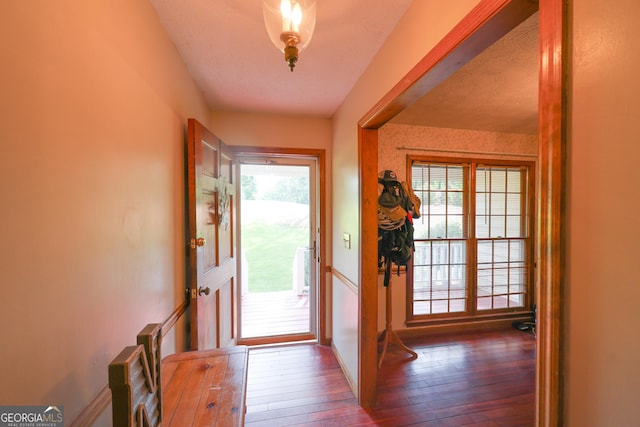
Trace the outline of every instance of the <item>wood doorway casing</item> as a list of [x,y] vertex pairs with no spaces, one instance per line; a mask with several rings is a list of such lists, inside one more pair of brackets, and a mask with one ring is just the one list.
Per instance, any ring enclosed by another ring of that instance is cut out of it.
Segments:
[[[359,283],[377,283],[377,218],[374,206],[377,196],[377,169],[378,129],[392,118],[453,73],[464,64],[514,28],[535,11],[539,11],[539,64],[538,157],[539,167],[536,247],[537,251],[536,296],[538,317],[536,376],[536,425],[541,426],[556,426],[562,424],[561,364],[561,285],[564,273],[563,257],[562,190],[564,183],[564,148],[566,144],[566,129],[564,92],[566,59],[566,8],[564,0],[483,0],[414,67],[359,121],[358,142],[359,176],[361,184],[360,207],[362,221],[360,253],[361,267]],[[377,354],[377,286],[359,287],[359,378],[358,389],[359,403],[366,408],[376,405],[377,389],[377,358],[361,356]]]
[[[319,344],[330,345],[330,339],[327,332],[327,302],[326,275],[327,271],[326,260],[326,193],[326,151],[322,149],[292,148],[249,146],[231,146],[235,156],[265,156],[288,157],[308,157],[317,159],[318,190],[317,209],[319,213],[319,241],[317,247],[318,266],[317,301],[317,340]],[[277,341],[286,342],[290,339],[285,337],[281,340],[271,340],[271,344]],[[263,344],[258,340],[253,340],[250,344]]]

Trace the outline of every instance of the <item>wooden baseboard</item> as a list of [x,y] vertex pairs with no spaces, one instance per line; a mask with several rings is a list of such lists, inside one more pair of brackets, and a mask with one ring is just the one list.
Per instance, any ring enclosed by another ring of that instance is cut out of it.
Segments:
[[449,324],[439,324],[416,326],[404,329],[394,330],[401,338],[408,338],[412,337],[439,334],[449,334],[463,332],[494,330],[507,329],[512,328],[513,322],[520,321],[531,321],[531,315],[526,313],[521,316],[514,316],[507,318],[493,319],[489,320],[475,321],[470,320],[465,322],[461,322]]
[[349,372],[345,364],[333,342],[332,341],[331,346],[332,350],[335,356],[348,383],[353,393],[356,398],[358,397],[358,388],[355,381],[349,374]]

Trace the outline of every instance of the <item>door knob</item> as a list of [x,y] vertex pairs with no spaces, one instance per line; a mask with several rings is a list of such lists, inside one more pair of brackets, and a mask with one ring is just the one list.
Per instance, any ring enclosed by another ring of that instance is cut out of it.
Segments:
[[196,247],[202,247],[204,246],[206,242],[204,238],[200,237],[201,238],[193,239],[193,237],[190,241],[190,245],[191,249],[196,249]]
[[210,291],[210,288],[208,287],[204,288],[199,286],[198,293],[201,297],[204,293],[204,295],[209,295]]

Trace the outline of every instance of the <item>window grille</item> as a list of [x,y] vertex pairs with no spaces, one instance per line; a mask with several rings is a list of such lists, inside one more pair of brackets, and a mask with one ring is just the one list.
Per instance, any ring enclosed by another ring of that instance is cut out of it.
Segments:
[[530,301],[531,261],[530,217],[531,195],[529,174],[532,164],[489,164],[471,160],[456,162],[431,161],[423,159],[411,159],[410,175],[412,188],[422,202],[420,218],[414,220],[415,251],[409,281],[408,320],[450,317],[472,316],[503,311],[521,311],[527,309]]

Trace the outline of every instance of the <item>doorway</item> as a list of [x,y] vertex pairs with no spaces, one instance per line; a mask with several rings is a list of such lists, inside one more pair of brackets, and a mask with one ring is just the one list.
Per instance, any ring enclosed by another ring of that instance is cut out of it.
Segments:
[[240,196],[239,216],[240,230],[240,295],[238,307],[238,317],[239,343],[252,345],[296,341],[317,340],[318,311],[317,307],[318,261],[318,184],[316,159],[307,157],[282,157],[263,155],[238,157]]
[[[521,11],[539,4],[539,63],[538,160],[539,178],[537,184],[538,214],[536,276],[537,283],[536,298],[540,322],[536,337],[536,425],[560,425],[562,419],[561,366],[562,298],[564,222],[564,197],[566,134],[566,32],[567,24],[566,3],[560,0],[545,0],[538,2],[529,2],[522,0],[500,1],[484,0],[466,17],[389,92],[359,122],[359,165],[375,164],[377,158],[378,130],[383,124],[425,93],[442,74],[455,71],[462,58],[473,57],[475,48],[486,47],[487,37],[506,33],[505,25],[522,23]],[[366,292],[359,292],[359,348],[360,354],[373,354],[376,350],[376,330],[377,308],[375,304],[364,304],[375,297]],[[360,204],[362,215],[361,230],[374,230],[377,224],[375,210],[366,209],[377,196],[376,168],[360,168],[361,187]],[[365,407],[375,405],[377,389],[375,360],[360,359],[358,368],[360,380],[358,386],[360,404]],[[375,233],[362,232],[361,241],[361,267],[360,283],[375,281],[377,276],[374,253],[376,248]]]

